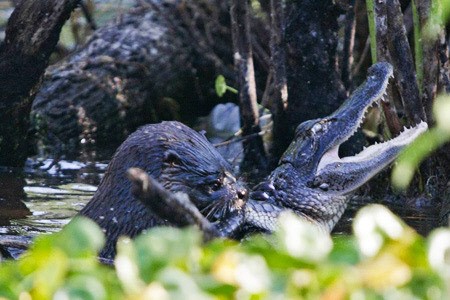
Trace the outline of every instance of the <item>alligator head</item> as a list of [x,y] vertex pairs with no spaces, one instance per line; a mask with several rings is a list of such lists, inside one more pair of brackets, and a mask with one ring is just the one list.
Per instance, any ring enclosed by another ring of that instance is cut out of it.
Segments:
[[350,138],[360,127],[367,109],[383,97],[389,80],[393,72],[392,67],[389,63],[382,62],[374,65],[369,69],[367,79],[342,105],[337,111],[324,118],[307,121],[299,125],[296,131],[295,138],[281,158],[278,166],[265,181],[256,187],[250,196],[250,200],[247,204],[245,213],[247,221],[251,226],[270,231],[274,229],[276,216],[284,209],[291,209],[297,214],[322,226],[327,230],[331,230],[343,214],[349,198],[349,194],[365,183],[394,160],[402,149],[428,128],[427,124],[423,122],[409,129],[405,129],[398,137],[385,142],[367,147],[357,155],[341,158],[338,155],[339,146]]

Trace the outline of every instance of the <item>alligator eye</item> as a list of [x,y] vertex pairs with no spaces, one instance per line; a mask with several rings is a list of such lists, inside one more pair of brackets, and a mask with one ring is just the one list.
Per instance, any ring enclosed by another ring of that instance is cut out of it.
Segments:
[[307,185],[308,187],[313,188],[319,188],[324,191],[328,191],[329,187],[330,187],[328,183],[322,181],[323,179],[319,176],[313,179],[313,180],[308,182]]
[[320,123],[316,123],[311,129],[311,132],[314,134],[318,132],[322,131],[323,127],[324,126]]

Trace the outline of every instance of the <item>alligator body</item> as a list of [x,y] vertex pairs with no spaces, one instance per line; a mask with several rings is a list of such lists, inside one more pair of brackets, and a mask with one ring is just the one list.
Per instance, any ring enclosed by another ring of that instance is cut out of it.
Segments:
[[266,180],[255,187],[240,216],[235,215],[233,221],[228,220],[221,230],[228,235],[233,235],[234,230],[248,231],[250,226],[257,230],[272,231],[276,225],[276,219],[281,212],[288,209],[293,211],[298,215],[318,225],[326,231],[330,231],[341,217],[353,192],[388,165],[396,158],[401,150],[427,129],[427,124],[423,122],[409,129],[405,129],[399,136],[386,142],[370,146],[354,156],[339,158],[338,154],[339,146],[353,135],[361,124],[368,108],[383,98],[389,79],[393,73],[392,66],[385,62],[374,64],[369,70],[367,79],[342,105],[339,109],[332,114],[324,118],[306,121],[298,126],[294,140],[280,159],[279,165]]

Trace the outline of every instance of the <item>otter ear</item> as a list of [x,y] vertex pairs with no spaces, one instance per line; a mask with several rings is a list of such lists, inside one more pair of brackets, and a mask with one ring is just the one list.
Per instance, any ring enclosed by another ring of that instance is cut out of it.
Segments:
[[179,165],[181,164],[181,160],[180,156],[176,152],[172,150],[169,150],[164,153],[164,163],[166,163],[172,166],[175,165]]

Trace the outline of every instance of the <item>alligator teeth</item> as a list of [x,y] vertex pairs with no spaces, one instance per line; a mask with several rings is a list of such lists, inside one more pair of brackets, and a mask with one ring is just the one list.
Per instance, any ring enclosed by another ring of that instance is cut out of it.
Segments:
[[[320,160],[317,169],[320,169],[330,161],[339,159],[338,154],[337,156],[339,146],[355,134],[358,129],[361,128],[364,120],[368,115],[370,107],[380,107],[381,101],[386,101],[387,96],[386,89],[388,82],[388,77],[392,76],[392,66],[385,63],[380,63],[380,65],[373,66],[373,68],[379,68],[382,73],[372,73],[368,77],[366,83],[357,88],[341,107],[336,112],[331,115],[331,119],[335,118],[339,120],[341,117],[344,121],[347,117],[349,124],[345,124],[342,128],[339,138],[333,140],[326,148],[327,149]],[[360,100],[365,107],[360,107]],[[379,82],[369,82],[372,81],[376,81],[378,78]],[[346,106],[349,106],[348,111],[346,110]],[[378,74],[376,76],[372,74]]]
[[405,146],[411,142],[426,130],[428,127],[426,122],[422,121],[422,122],[410,128],[404,127],[402,132],[396,137],[392,139],[388,140],[384,142],[376,142],[372,145],[365,148],[360,152],[354,156],[346,157],[342,158],[341,161],[346,162],[363,160],[375,155],[384,149],[390,147],[401,147]]
[[368,147],[364,147],[362,151],[355,155],[346,157],[340,158],[338,154],[339,146],[334,147],[324,154],[321,159],[317,168],[317,173],[323,169],[328,165],[335,163],[348,163],[361,162],[369,160],[373,157],[379,156],[382,151],[386,151],[386,149],[392,149],[396,147],[404,147],[410,143],[422,133],[427,130],[428,126],[426,122],[422,121],[422,122],[413,127],[409,128],[404,127],[404,130],[396,137],[387,141],[378,143],[378,142]]

